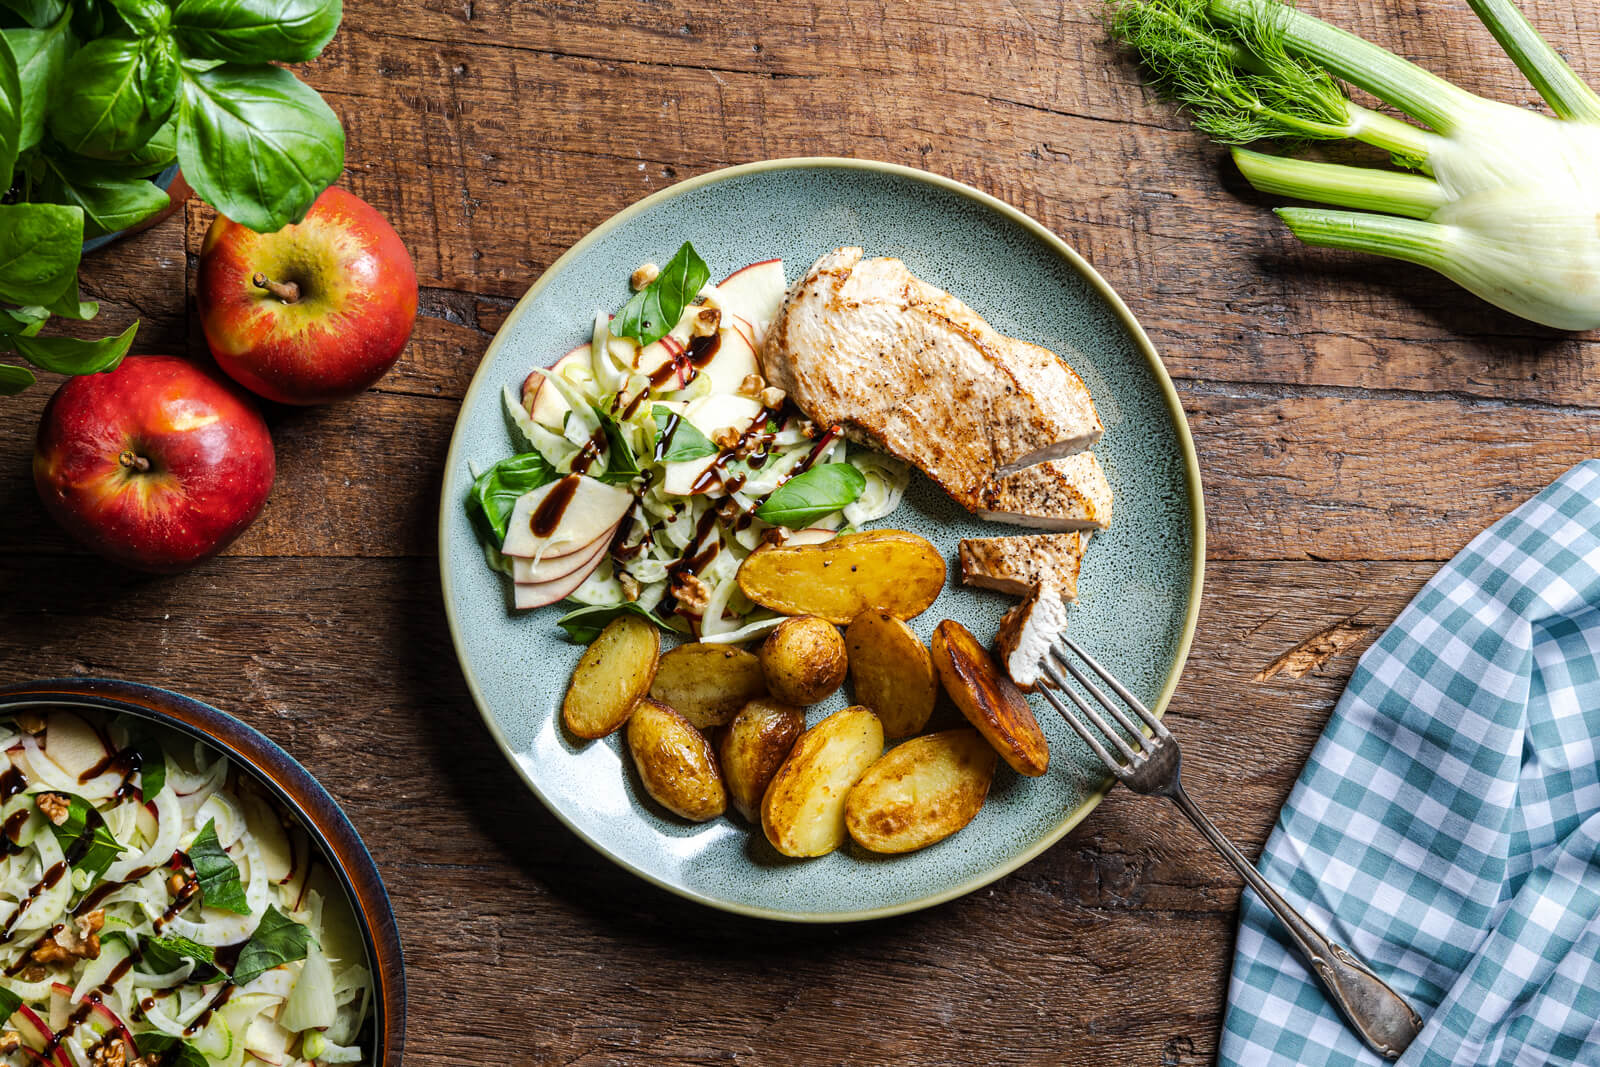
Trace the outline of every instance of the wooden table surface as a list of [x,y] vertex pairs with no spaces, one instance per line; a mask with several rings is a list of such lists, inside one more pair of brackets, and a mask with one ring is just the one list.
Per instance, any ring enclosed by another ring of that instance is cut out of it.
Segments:
[[[1202,1064],[1214,1059],[1239,893],[1234,877],[1166,807],[1117,792],[1058,847],[985,890],[919,914],[857,926],[791,927],[735,918],[682,902],[621,872],[565,831],[519,784],[474,711],[447,638],[437,577],[435,515],[443,458],[459,400],[484,348],[517,296],[564,248],[620,208],[675,181],[731,163],[812,153],[871,157],[947,174],[1021,207],[1076,246],[1123,295],[1165,358],[1189,415],[1205,480],[1210,558],[1198,635],[1170,720],[1185,743],[1192,787],[1247,852],[1256,853],[1359,653],[1447,557],[1488,524],[1598,447],[1600,347],[1503,315],[1421,269],[1300,248],[1212,146],[1152,97],[1104,38],[1093,2],[582,0],[426,0],[413,4],[347,0],[343,30],[306,74],[344,119],[349,145],[345,185],[387,214],[410,246],[423,287],[415,338],[397,369],[364,397],[326,409],[271,411],[280,476],[262,519],[224,556],[177,578],[133,577],[77,551],[40,511],[29,474],[32,434],[55,377],[8,401],[0,441],[0,683],[53,675],[111,675],[173,687],[232,711],[286,746],[343,802],[387,877],[408,953],[410,1062],[444,1065],[641,1062]],[[111,330],[141,318],[139,349],[203,355],[191,285],[210,210],[194,200],[167,223],[91,257],[82,278]],[[1473,89],[1521,104],[1537,99],[1460,0],[1309,0],[1306,6]],[[1580,70],[1600,78],[1600,7],[1536,0],[1526,10]],[[1342,650],[1305,675],[1257,676],[1289,649],[1331,627]]]

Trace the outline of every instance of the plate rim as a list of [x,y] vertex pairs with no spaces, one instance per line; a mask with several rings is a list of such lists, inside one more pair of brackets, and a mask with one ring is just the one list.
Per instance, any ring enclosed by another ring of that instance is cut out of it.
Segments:
[[1198,456],[1180,398],[1159,353],[1126,303],[1086,259],[1062,238],[1018,208],[956,179],[900,164],[851,157],[803,156],[762,160],[715,169],[668,186],[630,204],[595,226],[550,264],[515,303],[486,348],[462,398],[452,430],[441,481],[437,535],[442,596],[453,649],[473,702],[502,755],[528,788],[558,821],[601,855],[637,877],[695,903],[752,918],[799,923],[845,923],[885,918],[929,908],[968,894],[1010,874],[1056,844],[1095,809],[1114,783],[1109,777],[1031,847],[955,886],[897,903],[847,911],[789,911],[731,901],[681,885],[646,870],[611,851],[589,835],[550,800],[511,749],[489,709],[477,679],[464,654],[447,545],[449,472],[456,467],[465,414],[479,391],[486,386],[485,368],[507,332],[554,277],[594,242],[654,206],[697,189],[736,178],[773,171],[835,168],[879,173],[919,182],[963,196],[1030,232],[1083,277],[1115,313],[1154,373],[1183,454],[1190,517],[1195,533],[1190,563],[1189,598],[1174,660],[1152,710],[1163,716],[1182,676],[1197,627],[1204,578],[1206,530],[1202,482]]

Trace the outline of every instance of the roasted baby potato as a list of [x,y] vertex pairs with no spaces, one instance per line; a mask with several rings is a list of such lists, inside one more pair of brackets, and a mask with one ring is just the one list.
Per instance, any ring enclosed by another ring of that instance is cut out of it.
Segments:
[[692,643],[676,647],[661,657],[650,692],[652,697],[668,705],[700,730],[728,724],[746,702],[766,694],[762,666],[756,655],[742,649],[718,644]]
[[954,620],[945,620],[936,627],[932,641],[932,657],[941,681],[957,707],[1011,767],[1024,776],[1035,777],[1045,774],[1049,759],[1048,742],[1022,692],[999,668],[970,632]]
[[769,693],[781,701],[800,706],[813,704],[830,695],[842,685],[848,670],[845,642],[833,624],[819,617],[806,615],[786,619],[767,636],[758,653]]
[[887,737],[904,737],[918,733],[926,724],[937,700],[938,682],[929,651],[906,623],[884,612],[868,612],[854,618],[844,633],[855,701],[870,708],[880,717]]
[[759,821],[761,801],[770,782],[791,751],[805,727],[805,714],[798,708],[772,700],[760,699],[744,705],[723,733],[718,748],[720,766],[726,790],[733,805],[745,818],[753,822]]
[[964,828],[977,814],[985,801],[997,762],[996,750],[974,730],[962,728],[916,737],[890,750],[874,763],[850,791],[845,808],[847,829],[856,842],[869,850],[881,853],[903,853],[926,847]]
[[874,530],[841,535],[819,545],[769,546],[753,552],[741,565],[737,578],[740,588],[750,600],[785,615],[815,615],[842,626],[866,611],[881,611],[900,618],[912,618],[931,605],[944,585],[946,564],[936,548],[924,538],[904,531]]
[[727,796],[711,745],[688,720],[666,705],[647,697],[639,701],[628,721],[626,740],[645,789],[662,806],[683,818],[698,822],[715,818],[726,810]]
[[845,803],[850,789],[882,752],[883,736],[881,723],[870,710],[855,705],[836,712],[802,734],[766,790],[761,807],[762,827],[769,841],[782,854],[795,857],[816,857],[835,850],[846,838]]
[[654,625],[637,616],[623,615],[608,624],[584,653],[575,669],[562,705],[563,719],[568,729],[580,738],[595,739],[611,734],[626,721],[635,704],[651,689],[661,659],[659,632]]

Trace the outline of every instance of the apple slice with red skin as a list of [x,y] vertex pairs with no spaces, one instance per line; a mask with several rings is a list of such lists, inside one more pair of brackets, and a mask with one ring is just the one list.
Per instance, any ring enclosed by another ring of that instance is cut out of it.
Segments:
[[[590,545],[616,526],[634,503],[633,495],[625,490],[585,476],[569,475],[523,495],[515,502],[501,550],[507,555],[533,558],[566,555]],[[554,529],[547,533],[533,531],[532,523],[548,500],[567,498],[560,509]]]
[[224,549],[254,521],[265,504],[275,477],[275,458],[268,428],[247,396],[233,384],[177,357],[132,355],[112,371],[70,378],[52,397],[41,419],[33,463],[34,482],[47,511],[69,534],[98,554],[136,569],[167,573],[181,570]]
[[766,327],[775,317],[786,295],[787,289],[783,261],[778,258],[751,264],[735,272],[717,285],[714,300],[724,311],[745,321],[751,328],[751,343],[757,349],[763,341]]
[[55,1033],[32,1008],[24,1004],[18,1007],[11,1020],[17,1023],[16,1030],[24,1043],[23,1048],[36,1063],[52,1065],[56,1067],[72,1067],[65,1051],[58,1046],[48,1059],[42,1054],[42,1050],[49,1045]]
[[[535,422],[557,434],[562,430],[564,416],[571,409],[558,390],[547,385],[545,374],[533,370],[524,381],[522,395],[524,407]],[[548,369],[548,373],[559,373],[566,367],[576,363],[587,363],[591,355],[591,346],[586,344],[573,349],[558,360]]]
[[523,557],[510,557],[513,571],[512,578],[517,584],[532,585],[561,579],[588,563],[595,552],[606,550],[615,536],[619,523],[584,549],[560,556],[548,556],[536,561]]
[[47,757],[70,776],[79,777],[103,762],[111,753],[98,733],[82,717],[70,712],[55,712],[50,718],[45,738],[44,751]]
[[602,542],[583,565],[569,574],[553,581],[534,584],[514,583],[514,601],[516,608],[525,610],[545,606],[562,600],[578,589],[602,563],[607,556],[607,544]]
[[327,403],[360,394],[378,381],[397,362],[412,332],[419,303],[414,263],[398,235],[378,211],[348,191],[330,187],[317,198],[302,221],[262,235],[219,215],[203,242],[196,282],[196,300],[206,341],[222,370],[255,393],[281,403],[302,405]]

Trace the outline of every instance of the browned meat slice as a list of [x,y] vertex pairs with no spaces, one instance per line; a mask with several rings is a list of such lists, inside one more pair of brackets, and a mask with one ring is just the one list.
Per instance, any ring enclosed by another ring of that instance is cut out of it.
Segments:
[[1112,509],[1112,491],[1094,453],[1082,453],[1067,458],[1050,461],[994,480],[982,487],[972,503],[962,502],[982,518],[1052,531],[1099,530],[1110,525]]
[[1103,430],[1083,381],[1049,350],[1002,336],[959,300],[913,276],[901,261],[886,258],[863,260],[860,248],[843,248],[822,257],[788,295],[765,340],[760,359],[765,379],[785,392],[809,418],[824,426],[840,425],[851,437],[916,465],[961,504],[975,511],[997,476],[1082,452],[1097,442]]
[[963,583],[1016,596],[1027,596],[1043,585],[1054,585],[1066,601],[1075,600],[1081,563],[1090,536],[1087,532],[1071,532],[965,539],[960,542],[959,551]]

